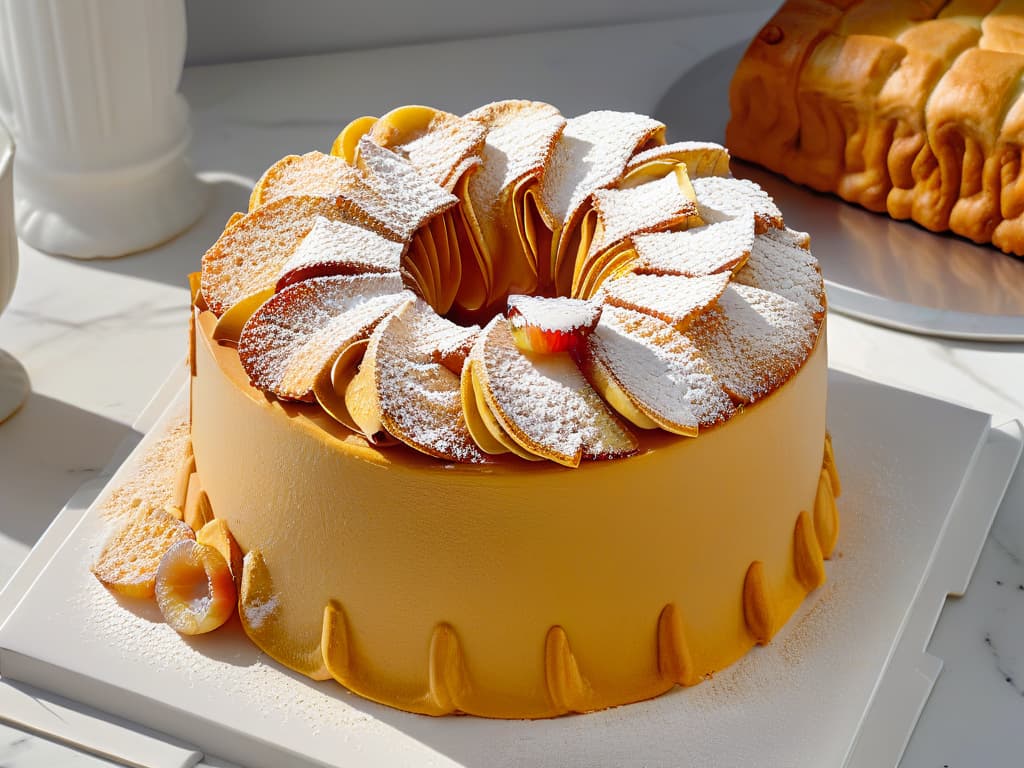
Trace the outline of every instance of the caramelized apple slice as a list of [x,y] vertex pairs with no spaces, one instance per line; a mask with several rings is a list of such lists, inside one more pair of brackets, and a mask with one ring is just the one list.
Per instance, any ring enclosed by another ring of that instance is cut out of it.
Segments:
[[571,245],[572,235],[585,203],[594,191],[611,185],[620,178],[629,160],[638,150],[664,143],[664,125],[646,116],[636,114],[610,111],[594,111],[569,119],[560,138],[555,145],[540,186],[539,207],[548,229],[555,233],[549,270],[544,270],[557,278],[567,272],[571,282],[572,271],[560,266]]
[[396,273],[382,275],[335,276],[314,278],[287,287],[264,304],[245,325],[238,346],[240,360],[255,387],[288,399],[311,400],[313,386],[321,372],[331,365],[339,352],[354,341],[367,335],[385,315],[410,296]]
[[812,348],[817,332],[817,321],[805,307],[780,295],[749,286],[730,283],[719,299],[717,307],[703,314],[687,329],[686,334],[709,364],[713,374],[734,399],[748,403],[761,399],[789,379],[803,363]]
[[439,340],[447,336],[460,337],[463,330],[438,315],[422,300],[415,300],[400,307],[383,320],[370,337],[359,375],[372,379],[381,422],[385,431],[416,450],[440,458],[460,462],[481,462],[485,459],[467,429],[462,408],[459,376],[433,360]]
[[[492,103],[467,114],[466,118],[480,123],[487,129],[482,154],[483,163],[480,169],[469,176],[465,200],[471,208],[478,227],[477,236],[488,267],[491,271],[492,298],[519,292],[531,293],[537,289],[539,256],[536,239],[527,234],[528,218],[526,197],[530,190],[535,190],[545,171],[545,166],[566,121],[554,106],[540,102],[511,100]],[[551,256],[545,251],[543,258],[547,261]]]
[[335,197],[342,188],[349,187],[360,182],[360,173],[342,159],[318,152],[312,152],[302,155],[289,155],[276,162],[266,170],[255,186],[250,196],[249,211],[253,210],[273,200],[288,196],[305,196]]
[[459,179],[469,168],[479,164],[486,129],[477,122],[426,106],[404,106],[387,113],[374,123],[368,135],[378,145],[391,149],[405,157],[422,175],[451,191]]
[[294,283],[314,277],[331,275],[373,273],[384,274],[398,271],[403,250],[403,244],[386,238],[374,231],[342,221],[333,221],[322,216],[316,216],[311,230],[301,241],[281,269],[276,285],[278,291]]
[[516,295],[508,296],[507,316],[509,328],[516,345],[520,350],[537,354],[554,354],[576,349],[585,337],[596,325],[601,313],[601,305],[595,302],[563,297],[548,298]]
[[378,220],[386,223],[389,230],[395,233],[400,242],[408,242],[419,228],[436,216],[456,205],[460,200],[446,189],[418,171],[411,163],[391,150],[379,146],[365,135],[359,140],[357,161],[365,173],[365,182],[374,191],[381,201],[381,208],[370,210]]
[[218,316],[245,298],[265,290],[274,288],[282,268],[302,239],[310,232],[319,216],[335,221],[342,220],[358,226],[366,226],[366,214],[348,202],[313,196],[281,197],[253,211],[225,230],[202,258],[201,290],[211,310]]
[[825,296],[822,274],[816,259],[809,252],[809,235],[788,229],[772,229],[755,239],[750,257],[743,268],[736,273],[735,282],[763,289],[775,293],[800,304],[812,314],[816,321],[820,321],[824,314]]
[[180,541],[169,548],[160,561],[156,576],[155,593],[158,606],[166,622],[179,633],[187,635],[203,634],[222,626],[235,610],[237,595],[234,578],[228,563],[216,548],[193,541]]
[[487,407],[506,433],[527,452],[572,467],[578,466],[582,458],[597,459],[629,455],[636,452],[638,444],[634,436],[607,408],[599,396],[589,385],[568,353],[544,355],[528,355],[519,350],[514,341],[506,319],[498,315],[485,328],[470,354],[470,359]]
[[360,433],[361,429],[349,411],[345,399],[345,393],[357,374],[359,365],[363,359],[369,338],[356,341],[346,347],[337,357],[329,370],[323,371],[314,384],[313,393],[318,403],[325,412],[338,422],[354,432]]
[[632,239],[638,256],[634,268],[636,272],[641,273],[695,277],[724,272],[734,272],[746,262],[752,250],[755,236],[755,218],[752,210],[744,209],[734,217],[726,218],[709,207],[698,204],[698,212],[703,220],[715,219],[714,223],[681,231],[669,231],[640,234]]
[[694,193],[683,164],[677,165],[664,177],[632,188],[597,190],[593,196],[593,208],[597,217],[597,227],[584,258],[577,257],[571,295],[579,296],[584,285],[592,282],[590,272],[596,268],[602,254],[614,249],[632,236],[686,223],[697,214]]
[[693,179],[693,186],[699,204],[709,209],[707,214],[701,213],[706,223],[713,223],[728,218],[735,218],[743,214],[747,208],[754,212],[756,233],[760,234],[772,228],[782,228],[784,224],[781,212],[771,197],[757,184],[749,180],[726,177],[709,176]]
[[733,401],[714,377],[709,366],[693,343],[669,324],[657,318],[626,308],[606,306],[600,323],[588,339],[582,359],[582,370],[603,394],[610,394],[608,401],[624,416],[640,426],[646,425],[635,416],[637,410],[652,424],[677,434],[696,437],[699,428],[714,425],[727,419],[734,411]]
[[267,288],[245,298],[231,306],[218,319],[212,334],[213,339],[220,343],[237,346],[240,336],[245,325],[254,313],[267,301],[274,295],[274,288]]
[[359,140],[370,131],[378,118],[371,116],[363,116],[348,123],[337,136],[332,145],[330,154],[341,158],[351,165],[355,165],[358,145]]
[[682,162],[686,164],[688,174],[692,179],[707,176],[728,176],[730,157],[727,149],[719,144],[708,142],[686,141],[657,146],[635,155],[629,162],[626,169],[627,178],[635,171],[651,163],[671,162],[675,163]]
[[698,315],[714,304],[725,289],[730,279],[730,274],[717,274],[694,278],[675,276],[631,274],[609,281],[604,286],[604,303],[639,311],[658,318],[681,330],[685,329]]
[[94,575],[107,587],[121,594],[136,597],[153,596],[158,567],[162,556],[173,544],[194,540],[195,536],[191,528],[186,524],[162,509],[155,509],[144,504],[137,507],[103,548],[91,568]]
[[196,541],[200,544],[214,548],[223,558],[228,565],[236,584],[240,579],[241,575],[243,555],[226,522],[223,518],[215,518],[207,523],[196,532]]

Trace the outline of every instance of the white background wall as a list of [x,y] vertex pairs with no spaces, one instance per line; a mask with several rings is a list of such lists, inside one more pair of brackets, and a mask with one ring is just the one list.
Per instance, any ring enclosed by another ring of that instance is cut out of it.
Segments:
[[[364,0],[186,0],[188,19],[188,63],[195,64],[287,56],[473,36],[651,20],[680,17],[688,14],[772,8],[782,0],[506,0],[499,2],[492,0],[378,0],[369,3]],[[629,51],[614,51],[608,55],[629,55]]]

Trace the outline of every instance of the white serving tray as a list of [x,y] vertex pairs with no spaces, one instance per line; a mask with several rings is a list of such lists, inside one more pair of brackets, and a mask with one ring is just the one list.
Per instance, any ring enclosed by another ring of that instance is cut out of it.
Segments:
[[[1007,256],[991,245],[978,245],[955,235],[932,233],[915,224],[871,212],[831,195],[819,194],[758,167],[733,160],[733,174],[756,181],[776,199],[790,227],[812,233],[812,248],[825,276],[830,310],[893,328],[926,335],[975,340],[1024,342],[1024,259]],[[723,143],[729,112],[728,93],[732,75],[747,46],[746,41],[726,46],[687,70],[664,94],[652,114],[670,126],[674,135]]]
[[[989,415],[833,371],[830,375],[830,423],[843,484],[839,554],[829,565],[829,583],[811,597],[768,647],[759,648],[709,682],[649,701],[603,712],[544,721],[491,721],[468,717],[431,718],[403,713],[359,699],[332,682],[314,683],[281,668],[248,643],[235,622],[208,636],[185,640],[161,623],[155,610],[129,600],[120,605],[87,571],[106,530],[84,500],[96,495],[86,489],[62,512],[0,597],[0,718],[127,764],[171,768],[221,764],[213,755],[247,766],[400,765],[471,766],[541,765],[586,766],[769,765],[866,768],[896,765],[942,665],[924,651],[947,594],[963,593],[1021,450],[1024,434],[1018,421],[992,430]],[[185,407],[183,387],[171,385],[155,400],[139,427],[145,433],[136,455]]]

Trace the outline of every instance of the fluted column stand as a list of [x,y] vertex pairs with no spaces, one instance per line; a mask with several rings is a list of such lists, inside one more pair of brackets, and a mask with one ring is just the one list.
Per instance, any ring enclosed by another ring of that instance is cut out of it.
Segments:
[[184,62],[186,35],[184,0],[0,0],[0,117],[8,123],[18,146],[14,182],[18,233],[25,242],[40,250],[82,258],[117,256],[142,250],[170,239],[196,221],[205,203],[205,191],[185,159],[189,142],[188,107],[177,90]]

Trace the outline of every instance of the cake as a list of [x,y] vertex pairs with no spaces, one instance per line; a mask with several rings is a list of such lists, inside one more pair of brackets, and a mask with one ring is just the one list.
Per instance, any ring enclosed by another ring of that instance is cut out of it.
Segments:
[[898,219],[910,219],[932,231],[951,231],[981,244],[990,242],[1007,253],[1024,255],[1024,198],[1021,194],[1021,149],[1024,144],[1024,101],[1021,97],[1021,77],[1024,72],[1024,20],[1016,5],[988,0],[869,2],[818,0],[791,0],[785,3],[752,41],[734,75],[730,90],[731,117],[725,135],[731,152],[796,181]]
[[192,633],[179,608],[184,603],[206,620],[207,598],[233,573],[242,627],[256,645],[282,665],[317,680],[332,678],[361,696],[407,711],[436,715],[457,712],[497,718],[541,718],[640,701],[707,678],[770,639],[824,577],[837,538],[839,482],[826,429],[827,362],[823,282],[806,235],[786,229],[781,212],[757,185],[730,177],[728,153],[715,144],[664,141],[664,126],[641,114],[598,111],[567,119],[548,104],[507,100],[458,116],[418,105],[354,121],[339,134],[331,152],[286,157],[268,169],[253,190],[249,212],[235,214],[193,278],[189,446],[173,503],[160,512],[180,534],[153,575],[153,589],[173,626]]

